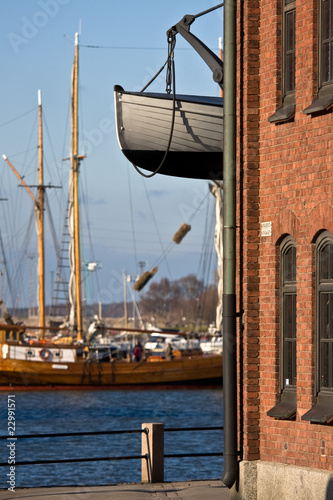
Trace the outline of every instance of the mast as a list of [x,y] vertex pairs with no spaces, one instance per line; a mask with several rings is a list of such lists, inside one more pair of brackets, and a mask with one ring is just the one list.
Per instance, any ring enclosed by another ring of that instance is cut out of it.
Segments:
[[[41,92],[39,89],[38,94],[39,133],[38,147],[39,151],[39,183],[37,187],[38,191],[37,199],[33,194],[29,187],[7,157],[3,155],[4,160],[6,161],[27,191],[33,200],[35,204],[36,221],[38,241],[38,298],[39,320],[39,326],[43,328],[45,327],[45,267],[44,244],[44,193],[45,187],[43,181],[43,145],[42,122]],[[42,328],[39,338],[44,339],[44,330]]]
[[77,331],[77,340],[82,340],[82,320],[81,297],[80,241],[79,198],[78,194],[79,184],[79,171],[80,161],[84,156],[78,156],[78,32],[75,35],[75,51],[72,78],[72,104],[71,108],[72,122],[71,151],[70,199],[70,209],[69,213],[71,238],[70,251],[71,274],[69,290],[69,296],[71,305],[70,320],[71,326],[76,327]]
[[[38,196],[38,205],[36,205],[37,217],[38,245],[38,270],[39,284],[38,293],[39,315],[39,323],[41,327],[45,327],[45,259],[44,236],[44,190],[43,167],[43,145],[42,122],[41,90],[39,90],[38,95],[39,130],[39,173]],[[44,338],[44,330],[41,330],[40,338]]]

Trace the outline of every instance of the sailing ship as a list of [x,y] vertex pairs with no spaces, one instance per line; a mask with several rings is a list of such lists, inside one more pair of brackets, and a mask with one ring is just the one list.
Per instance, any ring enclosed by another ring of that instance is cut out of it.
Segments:
[[[207,179],[220,178],[222,169],[223,119],[223,97],[176,95],[174,100],[171,94],[144,92],[126,92],[121,86],[115,85],[114,90],[117,135],[120,148],[127,159],[136,166],[149,171],[154,172],[167,152],[159,173],[179,177]],[[171,143],[168,150],[168,144],[172,122],[174,121]]]
[[[222,356],[197,354],[183,356],[180,351],[169,361],[160,356],[152,356],[138,362],[114,357],[110,346],[110,357],[100,358],[96,344],[86,342],[82,320],[81,297],[79,215],[78,192],[78,184],[80,161],[85,157],[78,154],[78,129],[77,125],[78,107],[78,35],[75,36],[75,53],[72,77],[72,132],[70,192],[70,225],[71,233],[70,258],[72,270],[69,286],[69,295],[71,307],[67,328],[70,344],[61,343],[61,339],[53,342],[44,340],[44,333],[51,328],[45,327],[43,224],[43,194],[44,190],[42,172],[42,139],[41,102],[39,102],[39,110],[40,122],[39,131],[40,171],[38,200],[30,193],[34,200],[39,223],[38,235],[40,255],[39,266],[39,328],[40,334],[38,340],[27,340],[25,334],[28,329],[25,325],[0,324],[0,386],[104,386],[108,387],[132,385],[207,383],[222,383]],[[7,162],[13,167],[6,157]]]

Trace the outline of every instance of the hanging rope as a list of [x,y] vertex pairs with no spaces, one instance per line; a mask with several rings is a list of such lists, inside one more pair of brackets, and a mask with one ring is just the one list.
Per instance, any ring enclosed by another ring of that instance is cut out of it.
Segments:
[[[158,73],[151,81],[150,84],[162,70],[167,64],[166,85],[166,91],[169,95],[171,92],[171,85],[172,87],[173,95],[172,114],[172,118],[168,144],[162,160],[158,167],[153,173],[149,174],[143,173],[134,163],[133,165],[136,171],[141,175],[146,178],[150,178],[156,175],[162,167],[165,162],[167,156],[169,152],[172,140],[175,120],[176,97],[175,92],[175,73],[174,54],[174,50],[176,42],[175,34],[170,34],[168,37],[168,56],[167,60],[165,64]],[[147,85],[143,90],[147,89]]]
[[[164,259],[166,259],[167,256],[170,252],[176,245],[175,241],[171,241],[160,257],[156,260],[154,264],[155,266],[159,266]],[[207,199],[209,196],[209,191],[207,194],[202,200],[198,206],[189,218],[189,222],[191,222],[198,212],[198,211],[202,205]]]
[[147,89],[160,74],[163,71],[169,60],[169,54],[168,57],[164,64],[160,69],[153,77],[145,86],[140,92],[142,93],[143,92]]
[[[142,182],[145,190],[146,196],[146,198],[150,207],[152,217],[155,227],[156,232],[160,243],[163,255],[165,251],[161,236],[152,205],[145,181],[142,178]],[[165,256],[165,258],[166,264],[171,281],[172,279],[172,274],[167,260]]]
[[134,218],[133,205],[132,200],[131,181],[130,176],[130,172],[128,169],[128,185],[130,201],[131,224],[132,226],[132,234],[134,251],[135,265],[136,267],[138,260],[137,253],[136,240],[135,233]]

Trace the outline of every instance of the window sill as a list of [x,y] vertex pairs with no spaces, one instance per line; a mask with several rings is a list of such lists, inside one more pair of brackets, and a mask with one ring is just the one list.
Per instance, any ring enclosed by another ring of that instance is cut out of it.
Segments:
[[333,405],[325,404],[320,404],[320,403],[315,405],[307,412],[301,417],[301,420],[313,422],[311,423],[318,423],[323,424],[328,422],[333,416]]
[[307,115],[316,113],[324,111],[330,107],[333,103],[333,94],[328,94],[330,95],[323,96],[318,98],[312,102],[312,104],[305,109],[304,108],[303,113]]
[[279,123],[288,121],[294,118],[295,112],[295,104],[293,103],[294,104],[285,105],[277,109],[275,113],[268,118],[269,123]]
[[267,412],[268,416],[276,419],[285,420],[289,420],[296,416],[296,402],[288,401],[281,401],[272,408]]

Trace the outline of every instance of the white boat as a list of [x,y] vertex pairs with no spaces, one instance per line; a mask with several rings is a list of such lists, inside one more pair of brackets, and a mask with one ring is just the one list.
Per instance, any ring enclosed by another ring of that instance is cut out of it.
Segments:
[[[222,179],[223,145],[223,98],[215,97],[176,95],[174,125],[170,147],[159,173],[180,177],[210,179]],[[137,167],[153,172],[158,168],[168,148],[173,117],[173,94],[167,94],[143,92],[126,92],[121,86],[115,85],[114,92],[117,134],[120,147],[127,159]]]
[[175,334],[171,333],[160,333],[156,332],[151,334],[149,339],[144,345],[145,351],[156,354],[165,354],[167,344],[170,343],[173,349],[181,351],[181,352],[190,351],[194,353],[200,350],[199,340],[195,339],[187,339],[180,335]]
[[223,352],[223,339],[222,335],[217,335],[215,336],[209,337],[204,340],[203,339],[200,343],[200,347],[203,352],[207,354],[213,354],[211,353],[218,354],[222,354]]

